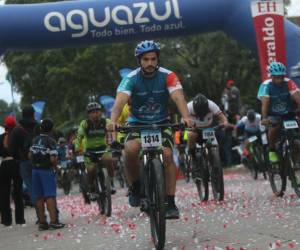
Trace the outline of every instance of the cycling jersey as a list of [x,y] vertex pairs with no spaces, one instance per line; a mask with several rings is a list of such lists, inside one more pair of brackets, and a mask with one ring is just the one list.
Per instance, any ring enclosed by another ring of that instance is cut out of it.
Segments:
[[34,168],[52,169],[52,165],[50,157],[53,156],[57,156],[58,154],[57,150],[56,149],[56,144],[55,140],[48,135],[44,134],[40,134],[40,135],[34,138],[32,144],[31,148],[30,146],[30,151],[32,155],[32,161]]
[[80,149],[82,142],[82,141],[85,137],[85,147],[84,145],[85,150],[89,150],[98,149],[101,147],[106,146],[106,126],[107,120],[103,118],[102,118],[97,122],[95,123],[87,119],[82,121],[77,132],[77,136],[74,143],[76,149]]
[[259,132],[260,130],[260,126],[261,116],[260,114],[256,114],[255,118],[256,119],[252,122],[251,123],[247,117],[247,116],[242,117],[242,119],[238,122],[237,127],[238,129],[242,129],[247,133],[251,134],[255,134]]
[[273,116],[281,116],[288,113],[293,111],[294,109],[293,103],[291,99],[291,96],[296,92],[300,90],[296,86],[295,82],[288,78],[285,78],[283,84],[279,86],[273,83],[271,79],[269,79],[263,82],[260,86],[257,97],[258,97],[261,101],[262,97],[268,97],[270,100],[268,115]]
[[136,69],[123,78],[119,86],[117,91],[118,93],[122,92],[130,96],[131,100],[131,104],[130,109],[131,113],[128,119],[128,123],[133,123],[138,122],[147,124],[160,122],[168,119],[169,117],[168,109],[169,95],[176,90],[182,89],[181,83],[175,73],[171,71],[161,67],[160,66],[154,77],[150,78],[146,78],[142,75],[141,68]]
[[209,110],[209,111],[202,119],[198,116],[195,113],[193,106],[193,101],[189,102],[187,106],[190,114],[194,119],[196,122],[196,126],[199,127],[209,127],[213,122],[214,115],[215,116],[217,116],[222,113],[222,112],[218,106],[217,104],[210,100],[208,100]]

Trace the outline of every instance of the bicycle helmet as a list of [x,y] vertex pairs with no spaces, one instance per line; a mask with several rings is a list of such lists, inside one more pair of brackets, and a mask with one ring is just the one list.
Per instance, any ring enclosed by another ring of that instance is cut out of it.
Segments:
[[209,111],[209,107],[208,100],[204,95],[199,93],[195,98],[194,96],[193,103],[193,108],[196,115],[200,117],[204,117]]
[[88,104],[86,108],[87,113],[90,113],[96,110],[98,110],[102,111],[103,109],[102,105],[96,102],[92,102]]
[[269,66],[268,70],[271,76],[285,76],[286,74],[286,68],[284,64],[279,62],[272,62]]
[[146,40],[141,42],[136,46],[135,51],[135,57],[139,58],[144,54],[150,52],[156,52],[159,57],[160,48],[159,44],[151,40]]
[[250,122],[254,122],[256,117],[256,113],[253,109],[249,109],[247,112],[247,117]]

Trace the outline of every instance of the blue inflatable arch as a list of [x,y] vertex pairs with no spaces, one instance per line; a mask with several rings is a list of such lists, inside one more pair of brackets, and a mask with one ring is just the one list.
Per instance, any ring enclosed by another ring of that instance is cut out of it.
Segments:
[[[0,7],[0,55],[8,50],[35,50],[87,45],[91,44],[116,42],[161,37],[166,37],[221,30],[245,45],[256,54],[256,45],[254,29],[251,14],[250,0],[86,0],[84,1],[69,1],[50,3],[18,5],[5,5]],[[300,28],[286,20],[285,22],[287,53],[287,63],[289,69],[300,61]],[[300,86],[300,77],[296,81]]]

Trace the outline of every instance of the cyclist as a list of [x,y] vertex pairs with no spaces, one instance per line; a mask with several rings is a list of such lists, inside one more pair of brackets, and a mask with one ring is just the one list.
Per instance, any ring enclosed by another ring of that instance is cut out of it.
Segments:
[[[160,46],[155,42],[146,40],[138,44],[135,50],[135,56],[140,67],[125,76],[119,86],[117,92],[116,100],[112,111],[111,122],[109,129],[113,129],[118,126],[118,120],[125,104],[130,100],[130,115],[128,119],[129,125],[134,124],[139,125],[165,123],[169,121],[168,108],[169,97],[174,101],[185,122],[191,127],[192,122],[189,115],[181,84],[175,73],[159,66]],[[127,172],[128,183],[130,187],[129,201],[130,205],[135,207],[140,205],[140,184],[138,179],[139,173],[139,153],[141,146],[135,134],[127,135],[127,140],[125,144],[125,165]],[[169,130],[170,138],[164,140],[164,144],[163,153],[165,169],[167,203],[166,212],[166,219],[175,219],[179,218],[179,211],[175,204],[176,174],[176,168],[172,156],[172,136]]]
[[[226,127],[228,126],[228,122],[226,117],[220,109],[217,104],[210,100],[205,96],[200,93],[192,99],[188,104],[188,109],[190,114],[195,120],[196,127],[208,128],[212,126],[215,117],[217,118],[219,125]],[[201,139],[197,132],[189,131],[188,136],[188,142],[189,152],[191,155],[193,160],[195,160],[195,150],[197,141]],[[213,143],[217,143],[216,141]]]
[[[84,151],[94,151],[105,150],[107,147],[107,132],[106,128],[107,120],[101,117],[103,109],[99,103],[95,102],[90,102],[87,106],[86,110],[89,118],[83,120],[80,124],[77,132],[77,136],[75,140],[75,151],[80,154],[82,149],[82,141],[85,139]],[[88,184],[89,196],[92,201],[96,199],[95,190],[95,186],[96,168],[94,163],[87,156],[84,159],[85,166],[87,170],[87,178]],[[103,155],[103,161],[108,170],[109,176],[113,178],[114,175],[113,170],[113,163],[112,159],[111,154],[107,153]],[[86,204],[91,202],[89,200],[85,200]],[[115,193],[114,189],[111,193]]]
[[298,110],[300,106],[300,92],[294,81],[286,77],[286,68],[284,64],[280,62],[272,62],[269,66],[268,70],[271,78],[263,82],[260,86],[257,97],[261,100],[261,105],[262,125],[266,125],[270,124],[279,123],[278,125],[271,127],[268,131],[269,153],[269,161],[272,163],[277,163],[279,160],[278,156],[275,151],[275,144],[278,137],[279,132],[280,128],[280,122],[281,118],[288,118],[295,108],[293,103],[296,103]]
[[248,138],[255,135],[259,138],[261,138],[260,134],[261,128],[260,130],[261,115],[257,113],[253,109],[249,109],[246,116],[242,117],[242,119],[238,122],[236,127],[238,134],[245,134],[245,139],[242,146],[243,150],[242,158],[242,162],[246,162],[248,157],[250,154],[247,148],[248,144]]
[[58,163],[62,168],[66,168],[68,163],[70,160],[69,150],[68,148],[66,139],[64,137],[60,137],[58,140],[58,144],[57,148],[58,154]]

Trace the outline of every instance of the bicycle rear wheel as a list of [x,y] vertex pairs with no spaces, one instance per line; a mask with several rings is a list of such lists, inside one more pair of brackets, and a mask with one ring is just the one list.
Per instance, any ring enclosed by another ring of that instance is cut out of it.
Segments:
[[164,177],[163,166],[161,162],[157,159],[153,159],[149,164],[149,170],[150,174],[146,183],[149,183],[148,190],[148,198],[150,202],[150,207],[149,214],[150,218],[151,234],[156,249],[163,249],[165,244],[166,223],[165,214],[165,182]]

